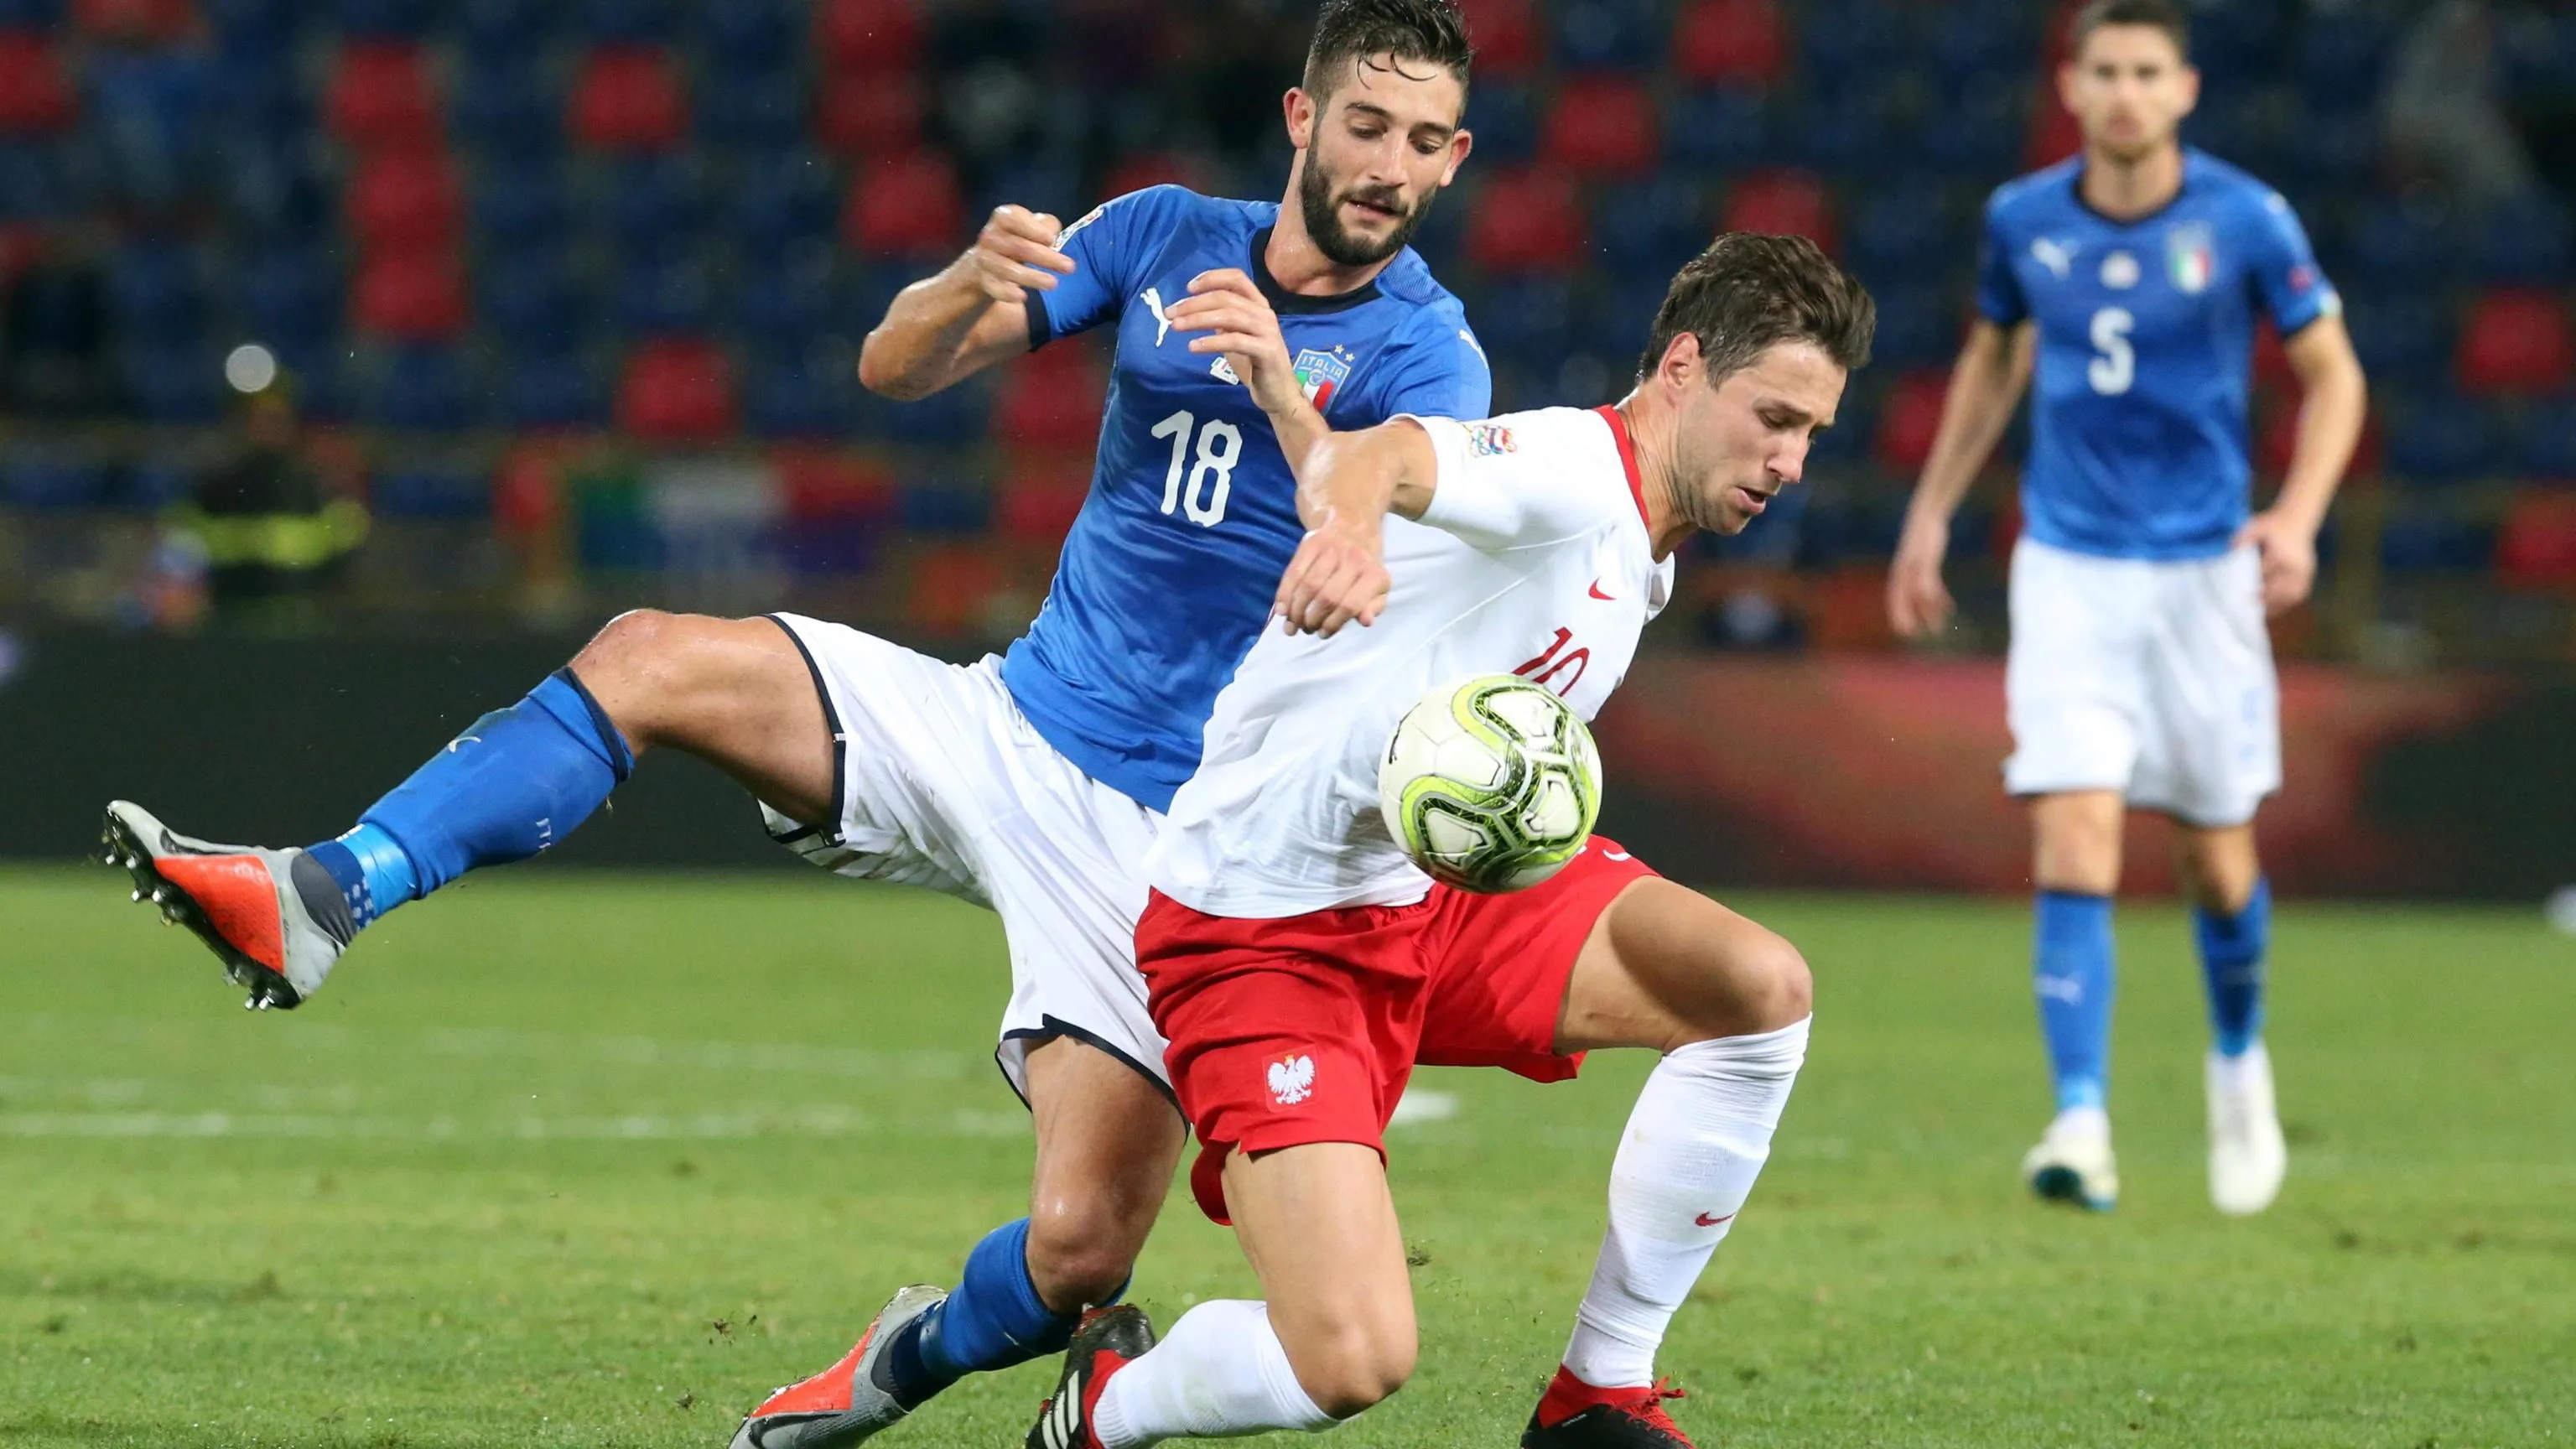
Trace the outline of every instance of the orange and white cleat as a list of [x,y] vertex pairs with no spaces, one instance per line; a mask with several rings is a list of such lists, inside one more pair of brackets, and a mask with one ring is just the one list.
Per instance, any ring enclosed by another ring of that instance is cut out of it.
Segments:
[[1043,1403],[1039,1418],[1025,1439],[1025,1449],[1102,1449],[1093,1422],[1100,1396],[1111,1376],[1153,1348],[1156,1340],[1152,1324],[1143,1311],[1128,1304],[1088,1311],[1068,1345],[1058,1390]]
[[245,1006],[256,1009],[292,1009],[319,989],[356,929],[347,903],[327,871],[300,849],[281,850],[207,842],[172,831],[141,806],[118,800],[107,807],[102,838],[107,863],[124,867],[133,879],[133,899],[157,904],[165,920],[187,926],[223,961],[229,979],[251,992]]
[[1663,1408],[1664,1401],[1685,1395],[1662,1379],[1649,1386],[1603,1388],[1587,1384],[1561,1365],[1521,1438],[1523,1449],[1694,1449],[1689,1439]]
[[948,1290],[930,1285],[914,1285],[901,1289],[883,1308],[848,1354],[826,1371],[777,1390],[745,1418],[731,1441],[730,1449],[834,1449],[859,1444],[905,1417],[910,1408],[898,1402],[876,1371],[884,1348],[907,1326],[945,1300]]

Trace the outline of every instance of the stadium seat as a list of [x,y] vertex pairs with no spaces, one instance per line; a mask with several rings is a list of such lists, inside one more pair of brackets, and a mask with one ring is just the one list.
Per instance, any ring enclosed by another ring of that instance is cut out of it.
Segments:
[[824,0],[815,10],[816,33],[830,77],[845,79],[917,73],[926,37],[920,16],[910,0]]
[[738,74],[768,74],[794,65],[805,7],[794,0],[728,0],[725,4],[708,6],[699,18],[699,33],[714,70]]
[[1513,166],[1528,162],[1536,153],[1539,140],[1539,110],[1532,89],[1525,81],[1474,85],[1469,96],[1466,124],[1475,137],[1474,148],[1483,157],[1483,164]]
[[864,256],[896,258],[921,258],[952,253],[966,240],[966,217],[955,169],[943,154],[919,151],[865,167],[851,187],[841,226],[844,241]]
[[1965,258],[1966,248],[1950,216],[1944,189],[1926,179],[1908,179],[1866,188],[1849,230],[1850,263],[1864,282],[1875,285],[1905,277],[1937,276]]
[[255,338],[275,348],[308,349],[326,346],[338,333],[346,305],[342,284],[328,257],[317,249],[280,247],[259,250],[248,259],[241,272],[239,297],[243,316],[253,329]]
[[2400,483],[2417,486],[2441,486],[2490,477],[2500,470],[2502,459],[2495,428],[2488,413],[2467,399],[2434,395],[2415,399],[2389,429],[2385,465],[2390,476]]
[[2524,436],[2518,467],[2526,476],[2561,483],[2576,483],[2576,399],[2559,399],[2540,410]]
[[813,152],[785,151],[773,155],[748,158],[740,175],[733,210],[733,227],[747,258],[757,264],[773,263],[801,244],[830,242],[842,205],[842,189],[829,161]]
[[361,268],[352,291],[352,315],[357,327],[396,340],[441,341],[457,338],[469,321],[469,308],[462,274],[452,257],[429,251],[404,251],[369,259]]
[[685,154],[627,158],[610,170],[605,210],[609,233],[620,256],[627,260],[653,259],[670,260],[690,255],[701,246],[707,218],[707,182],[704,169]]
[[1651,169],[1657,157],[1658,141],[1654,101],[1643,84],[1630,79],[1603,76],[1572,80],[1560,88],[1543,125],[1541,152],[1544,162],[1592,177],[1633,177]]
[[362,160],[349,184],[347,201],[350,222],[365,252],[453,249],[462,232],[462,184],[456,169],[439,154],[422,151],[395,151]]
[[75,0],[71,7],[71,27],[86,37],[127,44],[160,45],[179,40],[196,24],[192,0]]
[[2385,15],[2366,7],[2351,7],[2336,13],[2330,23],[2310,23],[2300,27],[2295,68],[2302,91],[2302,108],[2311,118],[2342,117],[2366,109],[2380,92],[2381,80],[2390,49],[2391,31]]
[[864,394],[857,399],[864,433],[894,443],[925,447],[957,447],[982,439],[990,404],[990,388],[977,381],[952,387],[915,402],[891,403]]
[[133,514],[156,514],[191,495],[199,472],[196,462],[184,455],[161,454],[144,456],[122,471],[110,498],[113,506]]
[[2576,379],[2576,332],[2572,332],[2567,309],[2561,299],[2546,291],[2513,289],[2490,292],[2473,301],[2463,325],[2456,362],[2456,377],[2462,390],[2471,394],[2535,396],[2566,390]]
[[167,242],[134,242],[118,249],[110,262],[108,296],[121,336],[165,342],[194,341],[205,336],[208,306],[205,258],[193,247]]
[[2451,365],[2453,310],[2441,300],[2425,294],[2371,292],[2351,295],[2347,316],[2357,354],[2373,380],[2406,388],[2430,385],[2442,379]]
[[1507,275],[1532,272],[1569,273],[1581,267],[1587,246],[1586,219],[1571,179],[1542,169],[1489,174],[1471,203],[1466,251],[1472,261],[1492,274]]
[[1829,253],[1837,251],[1837,233],[1831,204],[1824,187],[1814,176],[1794,171],[1771,171],[1746,177],[1733,188],[1724,207],[1721,229],[1808,237]]
[[58,151],[52,142],[37,140],[0,140],[0,225],[49,219],[67,213],[73,205],[63,174]]
[[1882,175],[1891,157],[1904,156],[1929,142],[1926,132],[1901,123],[1892,104],[1894,97],[1883,92],[1865,92],[1830,101],[1811,100],[1780,128],[1794,139],[1793,161],[1808,171],[1850,179],[1859,190]]
[[1568,71],[1650,69],[1667,34],[1654,0],[1568,0],[1553,7],[1557,62]]
[[923,82],[918,76],[902,75],[860,80],[826,79],[815,112],[815,133],[824,148],[844,156],[880,156],[906,154],[919,145],[928,108]]
[[2478,249],[2478,268],[2481,279],[2491,285],[2525,287],[2563,286],[2576,276],[2576,240],[2566,207],[2543,195],[2530,194],[2503,202],[2484,221]]
[[1005,369],[999,380],[991,420],[991,436],[997,441],[1022,450],[1070,452],[1089,451],[1098,439],[1107,388],[1106,372],[1089,346],[1059,342],[1019,360]]
[[710,72],[697,108],[698,133],[701,139],[716,146],[754,154],[769,153],[792,147],[805,138],[809,107],[802,74],[790,66],[769,69]]
[[1873,363],[1893,370],[1939,366],[1948,362],[1959,346],[1964,328],[1964,309],[1953,304],[1947,289],[1937,284],[1908,281],[1873,287],[1878,307],[1878,328],[1873,349]]
[[501,375],[500,403],[503,420],[516,429],[553,430],[600,428],[609,421],[608,399],[598,374],[578,353],[568,350],[521,350],[514,352]]
[[2445,211],[2390,201],[2372,208],[2353,235],[2353,270],[2344,285],[2395,293],[2414,291],[2459,276],[2459,264],[2471,250]]
[[1914,7],[1893,7],[1874,0],[1829,0],[1802,8],[1796,33],[1800,58],[1796,67],[1811,84],[1838,92],[1883,86],[1893,72],[1911,68],[1917,43],[1918,15]]
[[554,245],[564,239],[571,229],[568,184],[561,167],[542,153],[534,156],[497,158],[481,170],[472,198],[475,236],[488,251],[498,255],[514,248]]
[[2558,488],[2524,490],[2512,501],[2500,529],[2495,552],[2496,569],[2501,579],[2518,587],[2565,590],[2576,586],[2576,490]]
[[752,434],[767,439],[833,439],[849,434],[857,385],[853,371],[843,360],[826,352],[795,353],[779,350],[756,358],[749,370],[744,402],[745,424]]
[[660,43],[671,39],[674,24],[670,0],[581,0],[578,9],[580,34],[595,43],[615,45],[643,45]]
[[373,514],[386,520],[461,521],[489,517],[492,503],[491,479],[485,473],[460,467],[414,466],[390,469],[371,478],[367,496]]
[[349,43],[335,56],[325,90],[324,113],[330,133],[341,142],[363,150],[389,147],[435,145],[439,134],[439,111],[422,50],[414,43],[392,40],[369,40]]
[[1571,279],[1561,275],[1519,275],[1496,279],[1477,291],[1467,313],[1478,324],[1479,339],[1489,353],[1528,368],[1554,369],[1578,340],[1573,334],[1582,315]]
[[1546,36],[1530,0],[1461,0],[1460,7],[1475,54],[1475,79],[1480,86],[1494,80],[1525,78],[1545,60]]
[[428,33],[432,23],[432,0],[337,0],[336,9],[339,29],[346,36],[365,39],[417,39]]
[[891,522],[900,512],[899,487],[893,476],[876,463],[832,452],[800,448],[783,448],[771,455],[789,520],[802,524],[837,519],[881,525]]
[[563,105],[532,56],[505,55],[469,63],[457,77],[452,114],[456,136],[465,144],[494,158],[525,159],[533,153],[554,150],[562,136]]
[[0,32],[0,137],[50,134],[69,128],[78,114],[78,100],[46,34],[21,32]]
[[630,356],[618,391],[617,418],[622,428],[647,441],[680,444],[712,442],[733,431],[737,413],[730,365],[720,350],[703,340],[672,338],[645,343]]
[[1055,455],[1035,454],[1014,455],[1008,460],[993,506],[993,529],[1004,541],[1053,551],[1061,547],[1089,496],[1092,460],[1088,452]]
[[590,315],[589,300],[568,258],[555,246],[533,244],[496,250],[490,260],[475,271],[481,316],[510,350],[540,350],[563,347],[577,341]]
[[1785,77],[1789,57],[1787,27],[1775,0],[1697,0],[1683,11],[1673,33],[1673,70],[1681,81],[1692,86],[1725,85],[1768,88]]
[[2043,92],[2031,107],[2031,124],[2023,155],[2024,169],[2038,169],[2071,157],[2081,149],[2081,132],[2078,123],[2053,94]]
[[737,317],[745,337],[801,353],[834,330],[839,320],[837,281],[829,251],[817,251],[751,268],[731,312]]
[[1921,156],[1935,174],[1982,186],[2010,172],[2028,131],[2029,90],[2023,82],[1990,78],[1970,86],[1941,111],[1937,122],[1923,129]]
[[0,503],[23,509],[66,510],[104,507],[110,500],[114,482],[112,470],[97,460],[81,455],[44,452],[20,452],[7,455],[0,463]]
[[456,346],[435,344],[396,347],[385,360],[361,409],[362,419],[379,426],[405,430],[453,432],[475,424],[481,400],[470,378],[463,355]]
[[994,500],[990,491],[976,484],[945,477],[905,479],[897,493],[897,522],[907,531],[929,534],[972,535],[984,533],[991,524]]
[[301,0],[200,0],[200,7],[220,47],[279,55],[293,48],[298,31],[315,18],[312,7]]
[[2381,535],[2381,563],[2391,573],[2467,573],[2487,571],[2493,559],[2497,534],[2493,527],[2448,512],[2414,511],[2393,517]]
[[89,118],[79,135],[95,188],[112,205],[180,223],[217,181],[211,145],[214,122],[222,112],[217,72],[203,53],[180,49],[141,50],[106,47],[91,50],[84,67],[85,113]]
[[1705,247],[1715,232],[1710,191],[1691,177],[1668,175],[1656,180],[1627,183],[1596,192],[1600,214],[1616,222],[1601,229],[1596,237],[1601,261],[1613,276],[1633,270],[1665,278]]
[[713,292],[707,268],[702,262],[686,258],[670,260],[642,260],[629,263],[619,274],[611,299],[612,317],[617,328],[631,339],[682,336],[705,332],[713,321]]
[[584,146],[606,152],[663,150],[680,142],[687,131],[687,105],[679,71],[664,52],[644,46],[601,47],[583,58],[568,105],[567,129]]
[[1947,391],[1948,377],[1945,369],[1927,368],[1904,375],[1887,394],[1878,411],[1874,451],[1881,467],[1901,477],[1910,477],[1919,472],[1930,453]]
[[1124,158],[1110,174],[1101,187],[1102,194],[1109,197],[1121,196],[1163,185],[1174,185],[1207,193],[1215,190],[1212,179],[1195,159],[1183,154],[1149,148]]
[[455,8],[465,52],[472,61],[484,64],[530,57],[544,51],[561,7],[553,0],[462,0]]
[[224,414],[226,390],[222,381],[220,359],[213,348],[202,342],[194,340],[172,344],[144,341],[129,342],[121,358],[126,388],[145,422],[199,426],[219,422]]
[[[906,621],[912,627],[932,636],[953,636],[984,625],[989,608],[1009,583],[1003,562],[982,544],[958,543],[930,550],[913,559],[906,602]],[[981,527],[944,532],[981,532]],[[906,489],[907,501],[914,491]]]
[[1769,105],[1763,92],[1745,87],[1733,86],[1692,91],[1680,99],[1664,132],[1667,161],[1703,172],[1763,165],[1771,161]]

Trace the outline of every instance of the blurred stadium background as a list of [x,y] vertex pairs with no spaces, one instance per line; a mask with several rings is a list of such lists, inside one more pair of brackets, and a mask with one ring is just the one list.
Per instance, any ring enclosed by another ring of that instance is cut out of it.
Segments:
[[[457,716],[514,695],[586,629],[627,606],[813,611],[956,654],[998,645],[1031,616],[1086,485],[1107,363],[1099,346],[1061,346],[922,404],[888,404],[855,385],[854,349],[895,290],[953,256],[982,209],[1007,199],[1069,216],[1159,180],[1267,199],[1286,174],[1277,110],[1312,20],[1301,0],[0,0],[0,622],[0,731],[58,761],[59,795],[0,827],[0,851],[60,855],[107,778],[145,752],[69,706],[104,689],[179,705],[184,674],[311,740],[321,818],[196,777],[176,799],[290,837],[346,815]],[[2019,880],[2020,824],[1998,798],[2002,560],[2014,531],[2007,446],[1959,525],[1964,626],[1949,660],[1899,655],[1879,604],[1884,565],[1964,321],[1984,193],[2075,143],[2046,83],[2062,8],[2029,0],[1467,0],[1478,55],[1471,162],[1418,241],[1481,331],[1504,407],[1616,397],[1668,272],[1718,226],[1815,235],[1881,298],[1881,344],[1810,482],[1742,539],[1710,544],[1606,732],[1616,772],[1669,782],[1618,823],[1706,879],[2010,888]],[[2277,626],[2291,671],[2291,790],[2269,819],[2293,889],[2525,895],[2576,875],[2567,676],[2576,655],[2576,12],[2565,5],[2229,0],[2196,11],[2207,98],[2187,137],[2280,186],[2342,289],[2374,391],[2372,431],[2329,533],[2319,600]],[[245,426],[226,369],[245,343],[282,360],[300,431]],[[309,640],[389,642],[350,667],[401,678],[359,706],[313,702]],[[2255,428],[2269,469],[2286,457],[2295,404],[2276,340],[2266,339]],[[422,723],[380,762],[329,742],[332,709]],[[1719,758],[1695,722],[1729,709],[1773,744],[1763,760]],[[712,861],[722,851],[629,822],[633,858]]]

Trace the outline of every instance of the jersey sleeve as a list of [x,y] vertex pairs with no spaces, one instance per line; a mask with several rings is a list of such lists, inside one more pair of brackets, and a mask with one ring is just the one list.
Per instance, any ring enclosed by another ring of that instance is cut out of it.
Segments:
[[1170,231],[1182,200],[1189,195],[1183,188],[1166,185],[1131,193],[1103,204],[1065,228],[1056,245],[1076,263],[1074,273],[1061,278],[1053,291],[1030,290],[1029,327],[1031,349],[1118,318],[1133,291],[1132,280]]
[[1545,545],[1592,531],[1623,508],[1635,508],[1622,475],[1571,447],[1562,429],[1547,424],[1542,415],[1463,422],[1445,418],[1406,415],[1430,436],[1436,460],[1435,484],[1430,502],[1419,520],[1490,554]]
[[2290,205],[2276,192],[2265,192],[2252,206],[2248,227],[2251,286],[2258,301],[2283,337],[2289,337],[2325,316],[2340,315],[2340,297],[2316,264],[2308,237]]
[[1403,415],[1456,419],[1481,419],[1492,413],[1490,368],[1480,345],[1460,317],[1435,315],[1425,322],[1419,341],[1405,350],[1385,386],[1379,414],[1388,417]]
[[2001,219],[1999,199],[1988,202],[1977,270],[1977,306],[1984,319],[2000,327],[2015,327],[2029,316],[2028,302],[2012,265],[2016,250]]

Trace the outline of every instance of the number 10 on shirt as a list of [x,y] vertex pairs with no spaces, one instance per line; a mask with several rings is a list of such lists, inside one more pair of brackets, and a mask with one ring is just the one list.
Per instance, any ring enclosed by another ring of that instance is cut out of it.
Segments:
[[[1242,451],[1242,434],[1238,427],[1222,419],[1211,419],[1201,428],[1192,412],[1180,409],[1151,428],[1150,436],[1170,439],[1171,453],[1160,510],[1167,515],[1179,508],[1194,523],[1210,528],[1223,521],[1230,493],[1231,477]],[[1192,432],[1197,436],[1195,458],[1190,457]]]

